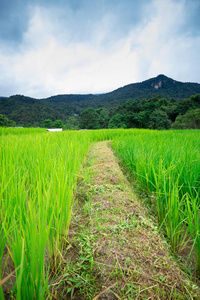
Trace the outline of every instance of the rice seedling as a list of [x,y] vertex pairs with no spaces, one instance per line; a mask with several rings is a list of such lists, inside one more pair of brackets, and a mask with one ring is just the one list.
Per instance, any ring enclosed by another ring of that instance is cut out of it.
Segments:
[[[141,186],[156,194],[155,202],[158,218],[164,228],[168,237],[172,242],[173,252],[185,246],[187,232],[191,233],[196,253],[198,270],[200,270],[199,209],[200,155],[199,148],[198,131],[181,131],[161,132],[146,130],[113,130],[75,131],[47,133],[44,129],[6,129],[0,129],[0,220],[1,224],[0,233],[0,265],[5,254],[5,248],[12,263],[12,270],[16,277],[12,287],[12,293],[16,299],[40,299],[51,298],[49,289],[50,279],[50,274],[57,268],[64,244],[67,238],[77,181],[78,174],[83,167],[89,147],[92,143],[102,140],[113,140],[113,146],[121,160],[131,174],[136,175],[140,181]],[[6,276],[5,269],[0,268],[0,281]],[[0,298],[3,299],[3,291],[0,286]]]
[[[67,237],[77,180],[77,177],[84,163],[88,149],[92,142],[112,138],[114,132],[105,130],[81,132],[57,132],[49,134],[43,129],[27,129],[1,128],[0,147],[0,218],[1,226],[0,233],[1,237],[0,252],[1,261],[4,255],[5,246],[12,262],[12,270],[15,270],[16,279],[12,289],[16,299],[43,299],[48,295],[49,273],[51,267],[51,272],[56,269],[59,263],[60,254]],[[7,274],[0,274],[0,279],[4,278]],[[3,300],[3,293],[1,287],[0,292]],[[120,134],[116,131],[116,135]]]
[[61,251],[63,238],[66,238],[69,225],[74,191],[76,186],[76,178],[89,146],[91,140],[87,140],[86,135],[67,133],[61,136],[57,135],[37,134],[31,135],[2,135],[1,140],[1,176],[0,180],[1,184],[1,215],[0,217],[2,225],[1,235],[5,236],[6,242],[2,243],[0,251],[4,251],[4,243],[9,250],[10,255],[13,262],[13,268],[21,267],[16,272],[16,282],[14,287],[14,291],[17,299],[43,299],[47,289],[48,283],[48,269],[45,264],[45,259],[51,261],[52,258],[57,256],[57,252]]
[[18,127],[14,128],[10,127],[8,128],[4,127],[0,127],[0,136],[11,135],[21,135],[28,134],[28,135],[37,133],[41,133],[46,131],[46,129],[42,128],[24,128]]
[[185,247],[188,241],[188,234],[190,230],[190,239],[193,239],[196,252],[197,262],[196,267],[199,273],[200,267],[199,261],[200,259],[200,248],[198,248],[199,221],[199,210],[200,190],[200,143],[198,130],[186,131],[157,131],[135,130],[132,136],[130,135],[126,140],[122,138],[114,141],[113,146],[125,166],[129,172],[138,178],[141,186],[151,193],[155,193],[154,202],[153,204],[156,210],[159,222],[164,229],[165,233],[171,242],[173,252],[179,251]]
[[188,218],[188,228],[191,235],[194,241],[193,246],[195,251],[196,261],[196,268],[198,276],[200,275],[200,254],[200,225],[199,220],[200,222],[200,205],[198,197],[193,198],[188,194],[185,195],[186,201],[186,214]]

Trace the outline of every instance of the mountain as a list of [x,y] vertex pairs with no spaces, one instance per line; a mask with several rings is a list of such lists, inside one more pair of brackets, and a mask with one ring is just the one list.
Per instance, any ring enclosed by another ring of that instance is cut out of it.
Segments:
[[200,93],[200,84],[196,83],[185,83],[173,80],[164,75],[158,75],[157,77],[144,81],[140,83],[130,84],[116,90],[110,93],[109,94],[118,99],[129,98],[134,99],[148,99],[153,97],[159,95],[167,99],[174,98],[177,100],[181,100],[189,97],[196,94]]
[[92,95],[94,94],[82,95],[59,95],[44,99],[43,100],[60,104],[64,102],[67,103],[73,103],[80,104],[84,108],[88,107],[88,103],[92,102],[91,106],[95,108],[103,106],[109,108],[110,106],[117,105],[124,103],[127,99],[138,100],[144,99],[148,99],[153,97],[159,95],[167,99],[175,98],[177,100],[181,100],[189,97],[196,94],[200,93],[200,84],[196,83],[185,83],[173,80],[164,75],[158,75],[157,77],[144,81],[140,83],[133,83],[104,94]]
[[186,83],[180,82],[163,75],[158,75],[158,76],[139,83],[133,83],[117,89],[109,93],[93,95],[94,94],[82,95],[78,94],[58,95],[43,99],[36,99],[19,95],[12,96],[7,98],[2,96],[0,99],[0,114],[3,114],[7,117],[19,123],[34,125],[38,125],[45,119],[57,120],[56,119],[66,120],[67,117],[75,114],[79,115],[83,110],[89,107],[97,108],[104,107],[111,111],[119,105],[124,103],[129,99],[134,101],[151,98],[159,95],[164,98],[169,99],[174,98],[178,101],[188,98],[193,95],[200,94],[200,84],[196,83]]

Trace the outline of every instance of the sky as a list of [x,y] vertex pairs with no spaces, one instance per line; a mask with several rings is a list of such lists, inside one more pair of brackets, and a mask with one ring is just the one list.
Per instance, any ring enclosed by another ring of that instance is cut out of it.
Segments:
[[157,75],[162,74],[179,81],[188,82],[200,82],[200,0],[31,0],[0,0],[0,96],[8,96],[19,94],[37,98],[43,98],[59,94],[84,94],[91,93],[96,94],[108,92],[131,83],[141,82]]

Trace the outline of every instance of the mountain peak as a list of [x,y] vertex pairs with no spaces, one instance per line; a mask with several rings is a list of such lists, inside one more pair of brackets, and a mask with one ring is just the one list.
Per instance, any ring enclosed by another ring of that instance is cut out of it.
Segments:
[[163,74],[159,74],[156,78],[157,79],[170,79],[170,78]]
[[151,85],[150,83],[151,87],[152,87],[157,90],[162,87],[168,82],[174,83],[176,82],[172,79],[168,77],[163,74],[159,74],[157,77],[150,79]]

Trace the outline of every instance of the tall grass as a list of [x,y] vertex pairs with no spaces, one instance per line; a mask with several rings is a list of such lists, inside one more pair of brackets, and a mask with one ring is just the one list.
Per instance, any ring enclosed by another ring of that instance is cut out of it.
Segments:
[[[0,235],[0,259],[2,260],[4,251],[6,246],[9,255],[13,263],[13,267],[16,271],[16,281],[12,291],[17,299],[43,299],[48,295],[49,271],[55,268],[58,257],[67,238],[73,204],[74,194],[76,187],[77,177],[84,163],[88,149],[92,143],[101,140],[111,139],[114,133],[117,136],[123,134],[117,131],[106,130],[70,132],[59,132],[49,133],[41,129],[26,129],[4,128],[0,130],[0,208],[0,220],[1,224]],[[0,290],[0,298],[3,299],[2,287]],[[0,270],[0,281],[3,274],[2,275]]]
[[10,127],[8,128],[4,127],[0,127],[0,136],[5,135],[3,136],[8,135],[19,135],[30,134],[28,135],[32,134],[45,132],[47,130],[44,128],[22,128],[18,127],[14,128]]
[[[198,131],[172,132],[159,132],[147,130],[108,130],[61,132],[49,133],[39,129],[1,129],[0,144],[0,249],[0,265],[6,248],[13,263],[13,270],[16,270],[16,279],[13,288],[13,293],[17,299],[39,299],[52,298],[48,290],[50,270],[56,267],[57,260],[67,238],[78,174],[84,163],[88,150],[92,143],[104,140],[114,140],[113,145],[122,161],[131,173],[138,177],[142,186],[156,193],[156,206],[158,217],[173,245],[174,252],[185,244],[188,231],[194,240],[197,260],[200,268],[199,207],[200,154],[199,150]],[[0,287],[0,298],[3,299],[3,291]],[[0,268],[0,281],[3,275]]]
[[158,219],[165,231],[172,244],[172,251],[177,252],[186,246],[189,232],[193,240],[196,253],[197,269],[200,273],[200,254],[199,235],[199,223],[200,181],[200,135],[198,130],[182,131],[160,131],[138,130],[133,130],[131,135],[126,139],[122,138],[114,141],[113,146],[123,163],[131,174],[137,177],[141,186],[149,191],[154,193],[155,197],[154,205],[157,212]]
[[21,266],[16,272],[16,283],[14,289],[17,299],[43,299],[47,290],[48,280],[48,269],[45,263],[45,259],[52,260],[50,259],[57,256],[57,252],[61,251],[63,239],[66,239],[70,221],[73,197],[76,186],[77,175],[87,153],[91,140],[87,133],[82,133],[61,132],[52,134],[44,133],[9,135],[2,135],[0,141],[1,149],[0,158],[1,162],[0,171],[0,196],[1,202],[0,209],[1,235],[0,256],[2,257],[5,243],[12,260],[14,270]]

